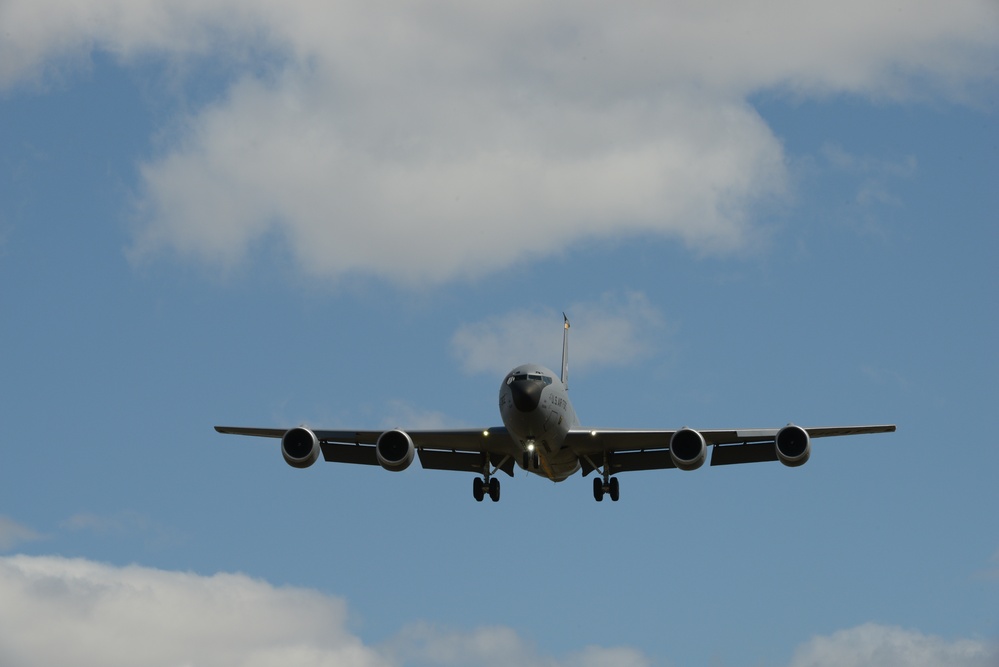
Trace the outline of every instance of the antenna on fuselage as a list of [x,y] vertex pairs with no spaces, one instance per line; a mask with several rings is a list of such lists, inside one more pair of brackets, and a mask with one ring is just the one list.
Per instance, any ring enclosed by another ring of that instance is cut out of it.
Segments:
[[568,350],[567,343],[568,331],[570,327],[570,323],[565,313],[563,311],[564,323],[563,344],[562,359],[561,380],[566,390],[568,390],[567,378],[568,370]]

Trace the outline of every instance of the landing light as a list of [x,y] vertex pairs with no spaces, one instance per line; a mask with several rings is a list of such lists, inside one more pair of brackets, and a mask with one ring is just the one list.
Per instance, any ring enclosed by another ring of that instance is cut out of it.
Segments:
[[489,431],[484,429],[482,433],[483,437],[488,437],[489,435]]
[[529,452],[533,452],[535,449],[535,445],[533,442],[529,442],[527,446],[527,448]]
[[590,434],[591,436],[596,437],[597,435],[597,431],[594,430],[590,432]]

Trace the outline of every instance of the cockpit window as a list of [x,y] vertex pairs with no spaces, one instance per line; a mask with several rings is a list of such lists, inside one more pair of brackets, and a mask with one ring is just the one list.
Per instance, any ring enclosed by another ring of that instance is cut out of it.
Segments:
[[506,384],[510,384],[515,381],[523,381],[528,380],[539,381],[546,385],[551,385],[553,381],[551,377],[535,373],[529,373],[527,374],[520,374],[510,375],[507,379]]

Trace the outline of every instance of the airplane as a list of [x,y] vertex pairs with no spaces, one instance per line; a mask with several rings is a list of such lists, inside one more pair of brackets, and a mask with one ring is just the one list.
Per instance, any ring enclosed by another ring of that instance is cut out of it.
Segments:
[[699,430],[685,426],[675,430],[598,429],[581,427],[568,395],[568,344],[569,320],[564,313],[562,371],[558,379],[550,369],[534,363],[517,366],[504,376],[499,392],[499,411],[503,425],[477,429],[356,431],[312,429],[303,425],[287,429],[215,426],[218,433],[280,439],[283,458],[293,468],[308,468],[321,456],[328,462],[376,465],[393,472],[405,471],[418,456],[423,468],[477,473],[473,483],[473,497],[480,503],[487,494],[494,503],[500,499],[499,471],[514,477],[515,466],[558,483],[581,471],[584,477],[595,471],[593,498],[601,502],[605,495],[618,502],[621,490],[616,474],[629,471],[677,468],[686,472],[701,468],[711,447],[711,466],[776,461],[793,468],[802,465],[810,458],[812,438],[894,432],[895,424],[804,428],[794,424],[766,429]]

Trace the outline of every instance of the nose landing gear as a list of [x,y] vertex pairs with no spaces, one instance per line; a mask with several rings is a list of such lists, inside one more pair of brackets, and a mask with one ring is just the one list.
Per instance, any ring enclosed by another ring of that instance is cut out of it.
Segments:
[[540,458],[539,453],[535,450],[532,450],[523,452],[522,466],[525,470],[538,469],[540,466]]

